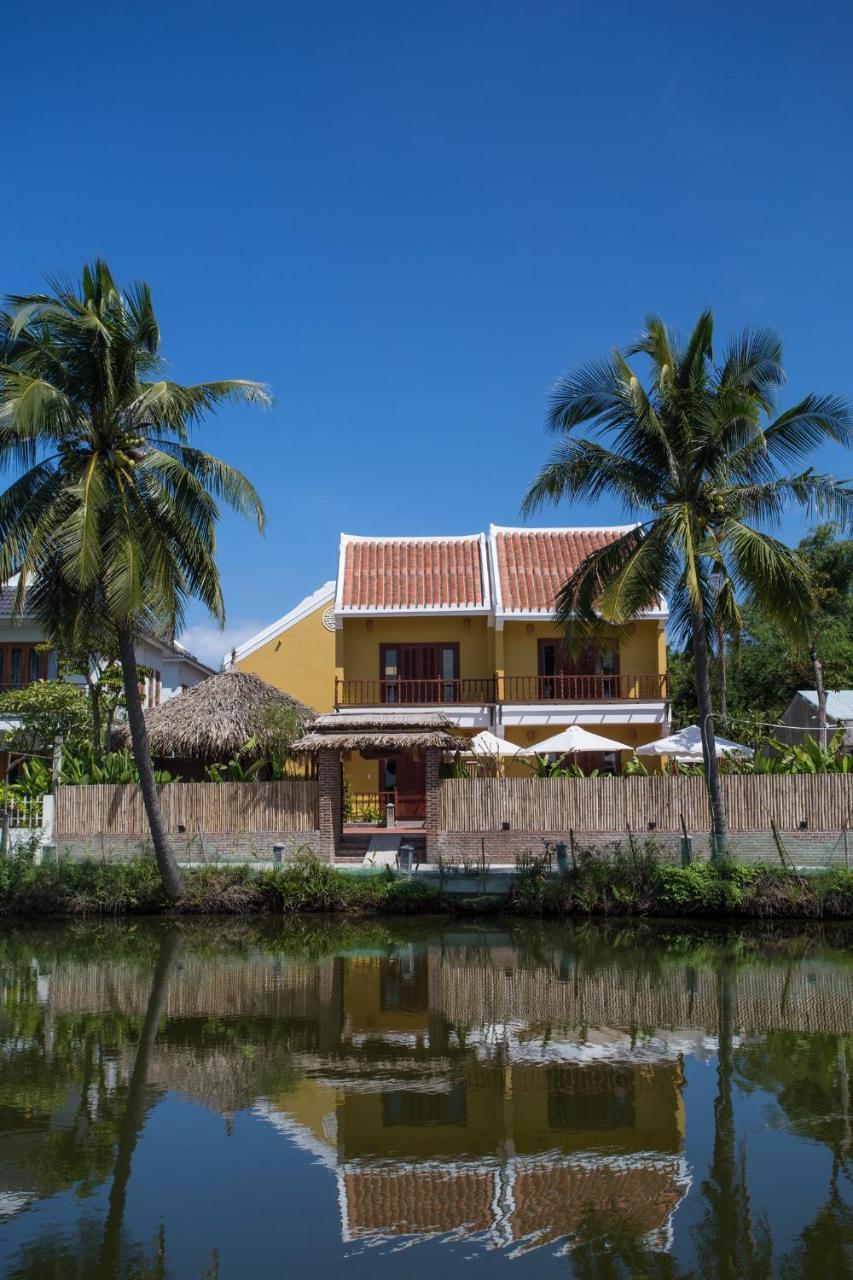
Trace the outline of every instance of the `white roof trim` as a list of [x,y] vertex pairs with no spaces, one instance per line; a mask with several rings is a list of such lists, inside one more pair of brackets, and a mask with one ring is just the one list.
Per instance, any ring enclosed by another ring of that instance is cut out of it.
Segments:
[[576,533],[612,532],[625,533],[641,526],[641,522],[633,522],[628,524],[618,525],[613,524],[590,526],[502,526],[490,524],[490,535],[503,534],[553,534]]
[[493,614],[490,605],[464,605],[386,607],[378,608],[371,606],[347,606],[338,611],[339,616],[344,617],[425,616],[456,614],[468,616],[484,616]]
[[341,533],[341,543],[392,543],[405,542],[412,543],[433,542],[438,543],[482,541],[485,536],[481,533],[476,533],[460,535],[403,535],[399,536],[389,535],[376,536],[368,535],[356,535]]
[[[554,611],[543,610],[507,609],[496,613],[496,617],[505,620],[521,619],[530,620],[544,620],[553,621],[555,617]],[[658,609],[654,608],[641,611],[636,616],[636,620],[666,620],[669,616],[669,607],[664,599],[662,608]]]
[[[234,650],[234,658],[238,661],[252,653],[269,641],[292,627],[315,611],[322,605],[333,601],[335,593],[335,581],[329,581],[305,598],[288,613],[261,631],[257,633]],[[226,667],[231,664],[232,656],[230,652],[224,656],[224,663]]]

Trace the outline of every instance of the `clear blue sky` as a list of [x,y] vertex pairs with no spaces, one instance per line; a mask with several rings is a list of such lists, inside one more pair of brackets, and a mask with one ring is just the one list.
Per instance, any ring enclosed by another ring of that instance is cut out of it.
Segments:
[[[154,3],[13,5],[4,13],[1,292],[31,292],[49,271],[78,271],[84,259],[103,254],[119,278],[151,282],[173,375],[184,380],[243,375],[267,381],[278,399],[273,412],[231,411],[212,421],[199,440],[245,470],[260,488],[270,516],[265,540],[235,519],[223,520],[219,549],[229,617],[226,637],[210,637],[195,614],[190,639],[210,656],[283,612],[334,573],[337,533],[461,533],[517,521],[520,498],[550,445],[541,425],[548,388],[562,370],[631,338],[650,309],[683,328],[711,304],[720,336],[745,323],[772,323],[785,338],[790,398],[810,389],[853,394],[850,328],[853,86],[853,12],[848,4],[655,5],[446,0],[345,3]],[[606,505],[549,511],[542,523],[607,523],[619,514]],[[829,450],[815,464],[848,475],[849,459]],[[794,515],[784,533],[796,540],[802,525]]]

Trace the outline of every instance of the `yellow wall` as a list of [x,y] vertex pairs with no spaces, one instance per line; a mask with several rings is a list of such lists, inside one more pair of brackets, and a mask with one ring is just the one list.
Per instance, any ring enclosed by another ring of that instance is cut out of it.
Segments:
[[346,679],[367,680],[380,680],[380,646],[384,644],[425,643],[459,643],[459,678],[466,679],[490,677],[494,669],[490,629],[484,616],[468,618],[450,617],[362,618],[347,618],[343,621],[341,650],[343,674]]
[[[626,674],[651,674],[666,671],[666,655],[665,636],[656,620],[641,620],[630,627],[619,639],[620,671]],[[535,676],[538,672],[538,643],[540,639],[555,639],[559,633],[554,622],[530,622],[515,620],[505,622],[503,634],[503,671],[508,676]]]
[[322,618],[329,602],[324,602],[304,618],[250,654],[238,661],[237,666],[242,670],[256,674],[276,687],[289,693],[318,712],[330,712],[334,706],[335,634],[323,626]]

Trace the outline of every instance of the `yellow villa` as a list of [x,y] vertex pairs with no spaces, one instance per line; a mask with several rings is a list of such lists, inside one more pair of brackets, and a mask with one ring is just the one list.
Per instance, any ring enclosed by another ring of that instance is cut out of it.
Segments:
[[[370,716],[377,725],[405,711],[440,711],[460,732],[471,735],[486,729],[520,747],[530,747],[572,724],[623,743],[629,751],[670,732],[665,636],[668,609],[662,600],[608,647],[571,661],[566,656],[552,615],[557,591],[589,553],[619,536],[626,527],[514,529],[492,525],[487,533],[447,537],[365,537],[341,534],[337,576],[229,655],[228,661],[259,676],[322,713],[334,713],[346,728],[346,717]],[[344,757],[344,774],[351,794],[376,800],[377,808],[394,799],[399,817],[417,819],[424,799],[424,764],[418,752],[369,759],[353,752]],[[620,770],[619,754],[596,753],[576,758],[582,766]],[[510,761],[508,771],[523,771],[522,763]]]

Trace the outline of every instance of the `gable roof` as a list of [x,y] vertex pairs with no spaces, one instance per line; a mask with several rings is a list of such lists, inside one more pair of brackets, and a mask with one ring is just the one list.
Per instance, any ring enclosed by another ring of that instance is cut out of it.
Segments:
[[491,608],[491,593],[484,534],[443,537],[363,537],[341,534],[335,611],[339,614],[489,612]]
[[[840,690],[834,691],[828,690],[826,694],[827,702],[827,715],[830,719],[843,723],[853,722],[853,690]],[[798,695],[816,709],[818,705],[817,690],[799,690]]]
[[[637,526],[630,524],[619,526],[535,528],[490,526],[489,537],[490,564],[494,583],[496,616],[528,615],[553,616],[557,593],[587,556],[613,542]],[[645,612],[646,617],[667,617],[665,602],[659,601],[657,607]]]
[[251,637],[233,650],[224,655],[223,662],[226,667],[252,653],[269,641],[295,625],[322,605],[331,603],[335,596],[335,581],[328,581],[314,592],[307,596],[285,615]]

